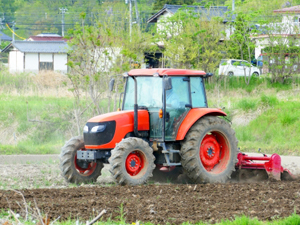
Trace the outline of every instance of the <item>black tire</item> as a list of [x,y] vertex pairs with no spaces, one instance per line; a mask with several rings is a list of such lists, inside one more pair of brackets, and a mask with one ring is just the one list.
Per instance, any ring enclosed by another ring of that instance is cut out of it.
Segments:
[[255,72],[251,75],[254,76],[259,77],[259,73]]
[[123,185],[138,185],[146,183],[149,178],[153,176],[152,174],[155,167],[154,162],[155,158],[153,154],[153,150],[146,141],[139,138],[131,137],[122,140],[111,152],[111,157],[109,158],[109,162],[111,166],[110,172],[117,183]]
[[192,182],[199,183],[224,183],[229,179],[233,171],[235,171],[235,165],[237,161],[237,155],[238,151],[237,144],[238,142],[235,136],[235,132],[226,121],[218,117],[212,116],[208,116],[200,119],[191,127],[182,143],[181,152],[181,162],[185,172]]
[[231,70],[229,73],[228,71],[228,76],[234,76],[234,74]]
[[80,161],[76,160],[77,154],[77,150],[84,149],[84,142],[82,136],[78,136],[70,139],[62,148],[60,156],[60,165],[61,173],[67,182],[72,183],[78,184],[85,183],[91,183],[96,182],[97,178],[101,175],[101,171],[103,167],[103,163],[98,161],[89,163],[88,168],[85,169],[80,166]]

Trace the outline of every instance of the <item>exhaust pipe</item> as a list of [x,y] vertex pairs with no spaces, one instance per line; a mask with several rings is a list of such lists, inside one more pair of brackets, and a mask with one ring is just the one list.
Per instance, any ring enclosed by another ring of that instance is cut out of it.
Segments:
[[135,97],[134,95],[134,133],[136,137],[140,137],[140,135],[138,131],[138,111],[137,96],[137,83],[136,78],[132,76],[132,77],[134,81],[134,91],[135,89],[134,93]]

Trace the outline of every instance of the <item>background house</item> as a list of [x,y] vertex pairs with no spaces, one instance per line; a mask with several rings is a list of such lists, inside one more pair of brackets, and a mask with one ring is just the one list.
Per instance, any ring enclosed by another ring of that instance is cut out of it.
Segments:
[[35,36],[31,36],[26,40],[31,41],[65,41],[67,40],[63,37],[57,34],[53,33],[42,33],[40,34],[39,34]]
[[63,41],[14,41],[4,49],[3,52],[9,52],[8,62],[9,72],[36,72],[44,70],[51,70],[60,72],[65,73],[67,72],[67,53],[69,49],[67,43]]
[[297,43],[298,40],[298,46],[300,43],[299,35],[300,33],[300,5],[274,10],[274,15],[278,14],[282,16],[281,22],[273,23],[266,24],[258,28],[262,33],[252,36],[252,38],[255,42],[256,47],[255,48],[255,58],[257,59],[262,53],[262,51],[265,47],[270,46],[270,36],[276,37],[276,36],[282,39],[283,43],[285,39],[288,43],[288,38],[293,37]]
[[232,29],[226,23],[231,22],[235,19],[235,15],[231,15],[230,11],[227,6],[212,6],[208,8],[207,8],[203,6],[197,6],[191,5],[193,6],[171,5],[165,4],[163,8],[158,12],[148,19],[147,23],[157,23],[157,30],[163,30],[166,25],[166,18],[168,18],[175,14],[178,10],[184,7],[188,10],[192,10],[195,14],[200,16],[205,20],[209,21],[214,17],[218,17],[222,18],[222,22],[224,26],[224,30],[226,34],[226,38],[230,38],[229,37],[232,33]]
[[[177,5],[171,5],[165,4],[163,8],[148,19],[146,23],[156,23],[157,30],[155,31],[159,34],[162,33],[166,33],[167,39],[178,35],[182,29],[182,25],[180,21],[175,23],[168,20],[174,15],[182,10],[193,13],[191,15],[200,20],[203,21],[203,24],[208,24],[215,18],[219,18],[220,26],[218,26],[219,38],[219,42],[223,42],[224,40],[228,39],[233,32],[233,30],[229,22],[231,22],[235,19],[235,15],[232,15],[231,11],[225,6],[213,6],[208,8],[201,6],[191,5],[187,6]],[[145,60],[147,63],[146,67],[154,68],[161,67],[165,67],[164,60],[160,59],[164,57],[161,52],[159,51],[155,53],[145,53]],[[166,41],[161,40],[155,44],[161,49],[165,48]]]

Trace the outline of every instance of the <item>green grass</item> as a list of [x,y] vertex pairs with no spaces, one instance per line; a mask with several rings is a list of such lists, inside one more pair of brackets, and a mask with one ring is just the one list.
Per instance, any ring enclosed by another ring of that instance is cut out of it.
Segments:
[[[296,214],[292,214],[291,216],[284,218],[277,219],[272,221],[261,221],[256,218],[250,218],[245,216],[237,217],[233,220],[225,220],[219,223],[214,224],[217,225],[299,225],[300,223],[300,216]],[[94,224],[97,225],[115,225],[119,224],[130,225],[134,225],[137,223],[126,223],[124,220],[116,221],[109,220],[105,222],[106,221],[99,221]],[[61,225],[71,225],[78,224],[82,225],[86,224],[83,221],[75,223],[77,222],[73,220],[69,220],[67,221],[58,221],[54,224]],[[184,225],[209,225],[212,223],[202,223],[204,222],[193,223],[185,222],[181,224]],[[9,217],[9,213],[3,210],[0,213],[0,218],[7,218]],[[31,225],[33,221],[27,221],[25,222],[20,219],[23,225]],[[152,223],[148,222],[139,222],[140,225],[153,225]],[[13,222],[15,220],[11,219],[9,221]]]
[[249,125],[245,126],[236,127],[236,134],[242,151],[248,150],[250,151],[259,147],[261,147],[263,151],[271,153],[290,154],[300,154],[300,149],[299,145],[300,141],[300,120],[299,116],[300,108],[300,102],[292,101],[277,101],[277,100],[267,104],[274,105],[249,123]]
[[249,99],[246,98],[239,100],[237,104],[237,108],[243,109],[242,110],[247,112],[251,110],[253,111],[256,110],[258,105],[258,101],[254,99]]
[[[58,153],[65,142],[65,141],[71,137],[70,130],[72,130],[73,134],[77,136],[75,122],[73,112],[74,108],[72,99],[68,98],[43,97],[35,96],[14,96],[2,94],[0,97],[0,122],[2,126],[2,130],[7,136],[7,138],[12,140],[10,144],[0,143],[0,154],[45,154]],[[93,115],[93,108],[91,108],[82,115],[82,127],[87,120]],[[107,100],[102,101],[103,106],[107,105]],[[66,132],[69,132],[69,137],[67,137]],[[83,102],[83,104],[87,104],[89,102]]]
[[[7,130],[7,137],[12,139],[13,144],[5,144],[1,143],[0,154],[24,154],[31,153],[35,154],[40,153],[44,154],[51,153],[58,153],[55,149],[58,146],[63,144],[65,140],[64,138],[64,134],[69,127],[70,129],[70,122],[72,115],[68,112],[72,110],[73,104],[71,100],[66,98],[42,97],[35,96],[35,97],[0,95],[0,120],[4,129],[3,133]],[[26,138],[21,138],[26,134]]]
[[294,86],[300,85],[300,75],[296,75],[290,78],[286,79],[285,83],[272,83],[270,77],[267,75],[262,75],[258,77],[256,77],[252,76],[250,80],[249,85],[246,84],[245,79],[244,77],[238,77],[218,76],[214,76],[208,80],[205,81],[205,85],[207,90],[212,90],[217,86],[222,90],[230,90],[243,89],[250,93],[259,87],[259,86],[265,89],[274,89],[277,91],[288,90],[292,88]]

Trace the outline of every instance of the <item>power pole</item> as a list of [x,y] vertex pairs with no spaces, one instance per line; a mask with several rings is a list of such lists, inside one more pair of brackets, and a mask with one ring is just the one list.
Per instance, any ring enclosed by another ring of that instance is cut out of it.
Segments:
[[[3,27],[2,24],[3,26],[2,19],[3,18],[0,18],[0,29],[3,29]],[[2,33],[0,36],[0,44],[1,46],[2,37],[1,39]]]
[[13,31],[13,35],[12,42],[15,42],[15,23],[13,20],[12,25]]
[[137,4],[137,0],[134,0],[135,4],[136,16],[136,23],[137,23],[139,28],[140,28],[140,24],[139,15]]
[[[0,18],[0,30],[4,29],[4,25],[3,21],[5,20],[4,13],[3,14],[2,12],[3,16],[4,17]],[[3,35],[0,35],[0,46],[2,43],[2,39],[1,36]],[[0,50],[1,50],[1,49],[0,48]]]
[[64,38],[64,16],[66,12],[68,9],[66,8],[58,8],[61,10],[62,14],[62,35]]
[[130,41],[131,43],[132,29],[132,0],[129,0],[129,12],[130,10],[129,17],[129,29]]
[[[125,0],[126,5],[127,4],[129,3],[129,30],[130,40],[131,42],[132,30],[132,25],[133,23],[137,23],[138,27],[140,28],[139,14],[137,5],[137,1],[135,0]],[[132,3],[133,1],[135,5],[136,21],[133,22],[132,19]]]

